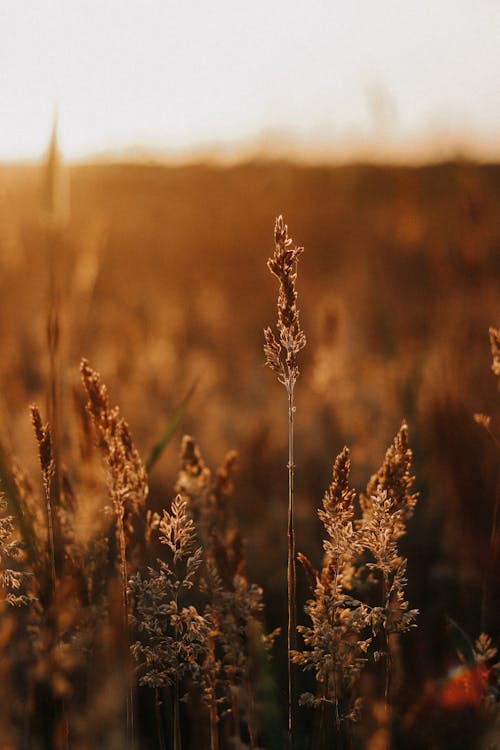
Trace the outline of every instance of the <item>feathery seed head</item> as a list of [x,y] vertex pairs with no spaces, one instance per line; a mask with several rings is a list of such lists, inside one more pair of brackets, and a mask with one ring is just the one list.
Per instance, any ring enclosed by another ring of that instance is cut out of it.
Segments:
[[333,480],[325,494],[323,502],[325,509],[329,508],[335,511],[337,504],[339,504],[345,509],[353,509],[353,501],[357,491],[349,488],[349,483],[351,463],[349,448],[344,447],[336,459],[333,468]]
[[372,476],[367,486],[366,495],[362,501],[363,513],[369,513],[373,497],[380,491],[385,491],[393,509],[401,511],[400,535],[405,534],[405,523],[411,518],[419,493],[412,493],[411,488],[415,478],[412,474],[412,452],[409,447],[407,422],[404,420],[392,444],[387,450],[384,461],[377,473]]
[[297,306],[297,292],[295,286],[297,275],[297,261],[305,248],[293,245],[293,241],[288,235],[288,229],[281,215],[276,220],[274,233],[275,241],[275,249],[273,257],[269,259],[267,265],[272,274],[276,276],[279,282],[277,331],[278,339],[269,327],[264,330],[264,351],[266,358],[266,363],[278,376],[278,380],[286,387],[289,392],[293,389],[299,373],[297,362],[297,354],[306,345],[306,337],[300,326],[299,312]]
[[139,454],[134,445],[128,425],[120,415],[119,408],[110,408],[108,393],[105,385],[101,383],[100,375],[92,369],[87,361],[83,359],[80,366],[83,383],[88,397],[87,409],[93,420],[99,440],[99,445],[108,469],[108,481],[110,493],[117,513],[129,515],[138,512],[144,505],[148,492],[147,475]]

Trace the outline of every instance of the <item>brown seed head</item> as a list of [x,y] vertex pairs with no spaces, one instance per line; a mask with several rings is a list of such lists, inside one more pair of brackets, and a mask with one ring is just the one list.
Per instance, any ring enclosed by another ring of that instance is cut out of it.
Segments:
[[82,360],[81,365],[82,378],[88,397],[87,409],[92,417],[99,440],[99,445],[108,469],[108,485],[116,512],[128,516],[139,511],[144,505],[148,493],[147,476],[139,454],[134,445],[128,425],[121,416],[117,407],[111,408],[106,387],[100,380],[100,375],[90,367],[86,360]]
[[363,513],[370,513],[371,498],[381,492],[385,492],[390,503],[392,511],[400,511],[401,521],[398,527],[398,533],[405,534],[405,524],[411,517],[419,495],[410,491],[415,479],[412,473],[412,452],[409,447],[407,422],[403,420],[401,427],[394,439],[393,443],[387,450],[384,461],[377,473],[372,476],[367,486],[366,495],[362,500]]
[[32,421],[38,445],[39,458],[42,471],[45,481],[53,475],[54,471],[54,463],[50,428],[48,424],[44,425],[43,424],[40,412],[36,405],[31,405],[30,409],[31,411]]
[[275,249],[273,257],[269,259],[267,265],[272,274],[276,276],[279,282],[278,304],[277,339],[271,328],[266,328],[264,332],[265,341],[264,348],[266,363],[278,376],[279,381],[284,384],[288,391],[292,390],[299,373],[297,362],[297,354],[306,345],[306,339],[300,325],[299,312],[297,306],[297,292],[295,286],[297,275],[297,266],[298,258],[305,248],[294,245],[292,239],[288,237],[288,230],[281,215],[276,219],[275,228]]
[[324,497],[324,508],[335,511],[339,504],[344,509],[352,508],[356,491],[349,487],[350,470],[351,466],[350,452],[348,448],[344,447],[336,459],[332,471],[333,477],[332,481]]

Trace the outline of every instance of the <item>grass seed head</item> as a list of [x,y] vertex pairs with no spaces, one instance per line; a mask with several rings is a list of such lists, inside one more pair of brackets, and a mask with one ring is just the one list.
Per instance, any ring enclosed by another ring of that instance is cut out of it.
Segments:
[[275,228],[275,249],[273,257],[269,259],[267,264],[270,271],[279,280],[277,334],[277,338],[270,327],[264,329],[264,351],[267,365],[277,374],[279,380],[289,391],[293,390],[299,371],[297,360],[298,353],[306,345],[306,337],[301,328],[297,300],[296,284],[298,259],[305,248],[294,245],[292,240],[288,235],[288,229],[281,215],[276,219]]

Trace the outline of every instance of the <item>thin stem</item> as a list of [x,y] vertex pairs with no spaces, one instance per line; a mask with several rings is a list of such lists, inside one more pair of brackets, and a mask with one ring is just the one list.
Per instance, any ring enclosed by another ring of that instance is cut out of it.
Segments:
[[49,405],[49,421],[51,425],[52,439],[52,447],[54,463],[54,475],[52,485],[52,492],[55,502],[59,505],[61,492],[60,461],[60,432],[59,419],[60,407],[57,353],[52,344],[50,354],[50,382]]
[[210,750],[218,750],[219,746],[218,737],[218,726],[217,707],[215,697],[211,700],[210,707]]
[[241,743],[241,733],[239,713],[239,707],[238,698],[237,687],[233,686],[231,689],[232,717],[233,731],[233,735],[237,743]]
[[[339,707],[339,694],[337,674],[337,666],[335,657],[334,656],[333,677],[334,699],[336,734],[337,739],[339,739],[341,735],[341,725]],[[334,579],[334,602],[337,602],[339,567],[340,565],[339,560],[339,556],[337,553],[336,557]],[[338,550],[339,542],[339,534],[337,529],[335,535],[335,546]],[[332,618],[332,627],[335,623],[335,609]]]
[[59,388],[60,374],[60,339],[58,283],[56,277],[56,265],[54,255],[56,248],[54,235],[49,235],[49,306],[47,320],[47,343],[49,355],[49,382],[48,413],[51,435],[51,449],[53,464],[51,475],[44,471],[44,479],[47,509],[47,519],[52,578],[52,592],[55,596],[56,580],[56,568],[60,566],[61,560],[56,561],[56,552],[54,526],[53,507],[57,509],[60,505],[60,432],[59,428],[60,408]]
[[326,701],[328,689],[328,676],[322,685],[321,692],[323,700],[321,702],[319,712],[320,710],[320,715],[319,722],[315,722],[316,728],[315,738],[313,740],[312,747],[322,746],[324,740],[326,721]]
[[49,550],[51,569],[51,581],[52,585],[51,587],[52,597],[55,597],[56,585],[57,578],[56,577],[55,551],[54,534],[53,517],[51,499],[50,478],[44,478],[46,503],[48,538]]
[[392,656],[390,642],[390,635],[386,631],[386,665],[385,676],[384,697],[386,706],[386,710],[388,717],[390,717],[391,705],[391,701],[390,697],[391,689],[392,665]]
[[[385,668],[384,691],[384,696],[387,724],[387,740],[385,750],[390,750],[392,744],[391,739],[391,692],[392,670],[392,658],[390,636],[386,626],[384,626],[385,648]],[[384,571],[383,588],[383,594],[386,613],[389,612],[390,602],[390,587],[387,574]]]
[[157,687],[155,690],[155,716],[157,729],[158,739],[160,750],[166,750],[166,743],[162,717],[161,706],[162,703],[160,697],[159,689]]
[[293,702],[294,704],[291,651],[296,648],[296,581],[295,548],[294,507],[294,476],[295,472],[294,461],[294,394],[293,383],[288,388],[288,498],[288,553],[287,576],[288,622],[288,636],[287,641],[288,651],[287,655],[288,681],[288,747],[293,748]]
[[[129,651],[128,622],[128,598],[127,587],[128,581],[126,555],[126,545],[123,520],[124,512],[122,503],[118,505],[117,520],[120,554],[120,563],[122,583],[122,602],[123,624],[123,635],[126,651],[126,659],[125,664],[128,665]],[[127,741],[129,748],[133,748],[134,738],[134,708],[133,689],[130,683],[129,671],[127,667],[126,719],[127,733]]]
[[49,294],[47,320],[47,346],[49,354],[49,381],[48,410],[49,422],[51,426],[52,442],[52,453],[54,464],[54,468],[50,491],[52,501],[55,507],[59,507],[61,492],[60,424],[61,392],[61,367],[60,282],[57,271],[56,255],[60,238],[56,231],[50,231],[48,237],[49,289]]
[[293,719],[294,691],[291,656],[296,644],[296,578],[295,555],[294,500],[294,458],[293,454],[294,402],[294,386],[299,373],[297,362],[297,354],[306,344],[306,338],[300,326],[299,314],[295,284],[297,276],[297,261],[304,248],[294,246],[282,216],[278,216],[275,225],[275,249],[273,257],[268,260],[268,267],[272,274],[279,280],[277,338],[270,327],[264,330],[266,364],[277,374],[279,382],[285,386],[288,396],[288,488],[289,492],[288,505],[287,594],[288,615],[287,622],[288,721],[288,747],[293,748]]
[[255,705],[254,694],[251,683],[250,676],[247,676],[247,685],[248,707],[248,730],[251,750],[255,750],[257,747],[257,739],[255,715]]
[[180,714],[179,691],[179,683],[176,678],[174,686],[174,725],[173,729],[174,737],[174,750],[182,750],[181,736],[180,729]]
[[[174,683],[174,703],[173,742],[173,750],[182,750],[182,745],[180,719],[179,683],[178,675],[178,667],[180,666],[179,657],[179,632],[178,621],[176,618],[174,628],[176,649],[177,655],[177,664],[176,675]],[[175,612],[178,613],[179,609],[179,588],[177,587],[175,591],[174,601],[175,603]],[[179,576],[177,574],[175,579],[179,580]],[[175,557],[174,559],[174,567],[176,567]]]

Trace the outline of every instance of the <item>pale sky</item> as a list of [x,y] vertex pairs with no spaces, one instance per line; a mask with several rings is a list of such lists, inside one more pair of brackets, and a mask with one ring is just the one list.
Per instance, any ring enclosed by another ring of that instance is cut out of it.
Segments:
[[61,146],[66,157],[75,159],[133,148],[177,154],[217,145],[228,151],[243,143],[278,153],[294,148],[306,155],[379,152],[391,155],[437,149],[437,144],[447,152],[471,147],[483,158],[500,158],[500,0],[341,0],[0,0],[0,159],[39,158],[45,150],[57,105]]

